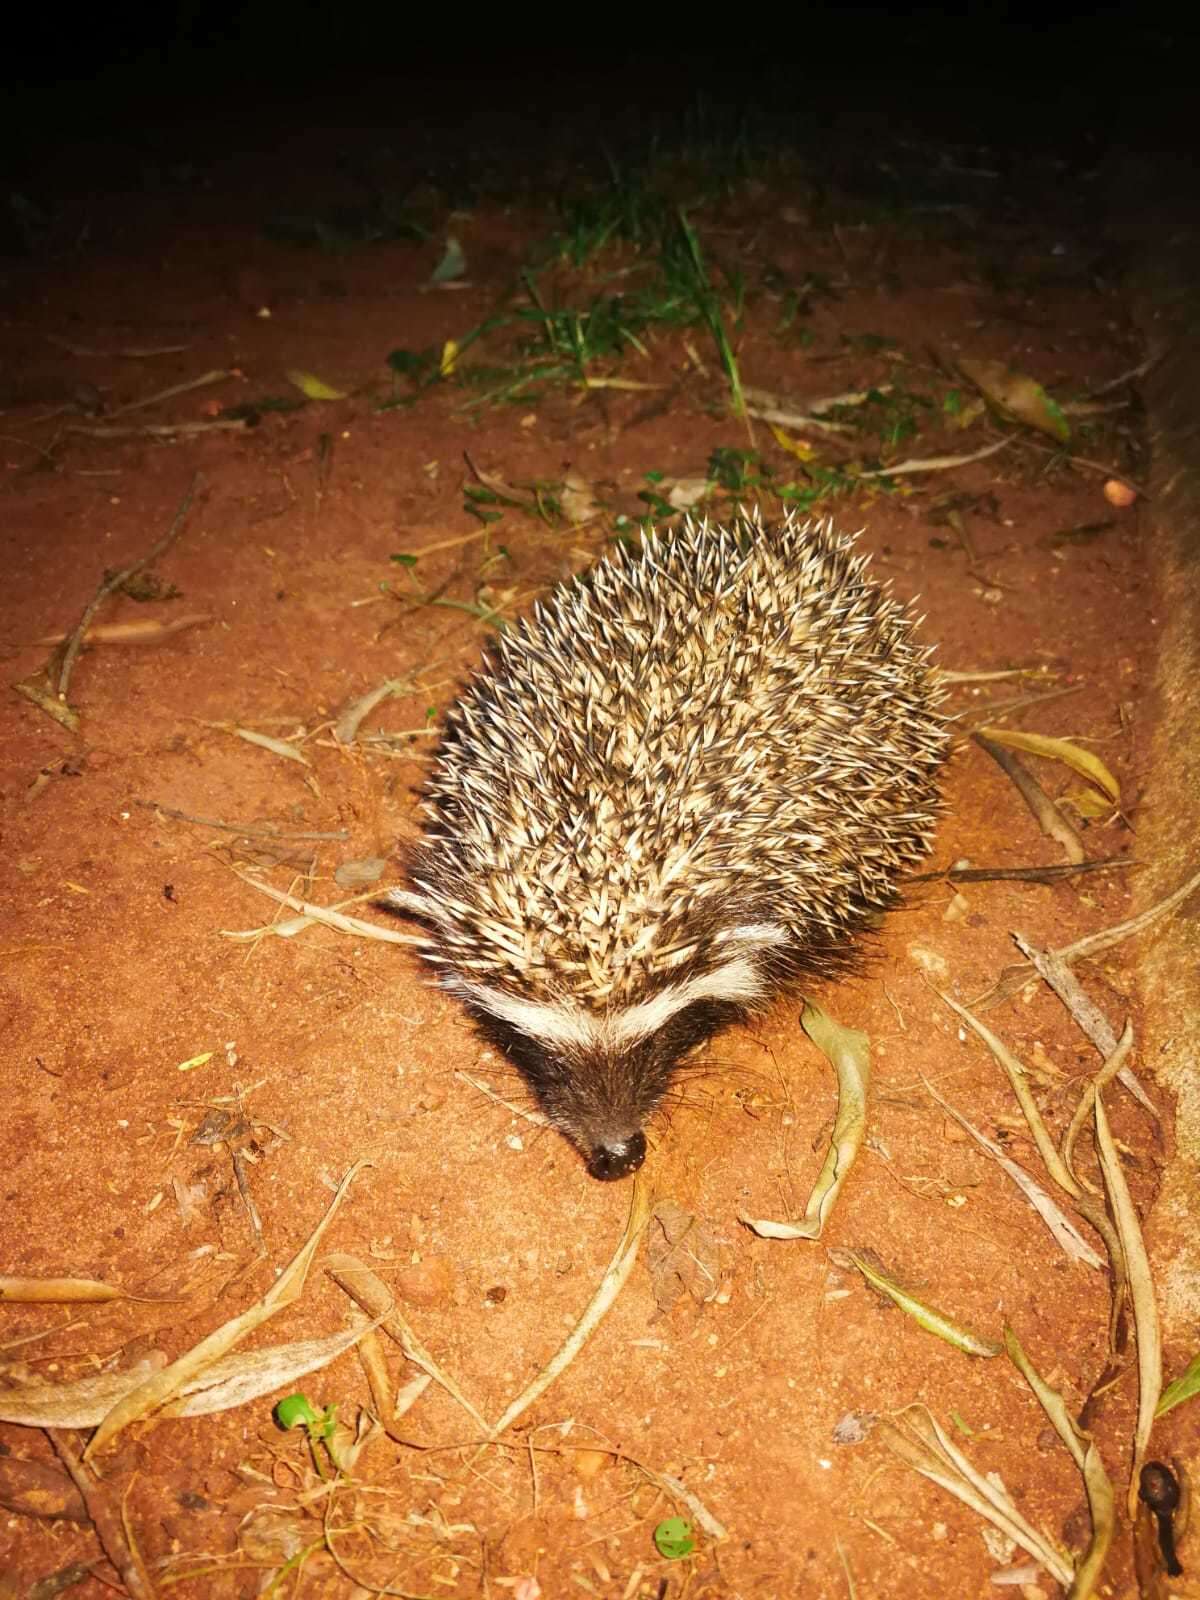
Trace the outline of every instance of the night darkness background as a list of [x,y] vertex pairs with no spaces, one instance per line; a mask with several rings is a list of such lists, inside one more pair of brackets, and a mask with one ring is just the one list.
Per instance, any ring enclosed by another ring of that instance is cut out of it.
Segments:
[[731,111],[752,108],[806,143],[859,139],[899,128],[1022,150],[1056,149],[1087,165],[1118,142],[1187,150],[1194,142],[1196,24],[1158,20],[1151,9],[1105,8],[1076,13],[989,5],[949,10],[809,6],[777,15],[733,10],[644,20],[570,8],[532,20],[528,10],[444,17],[431,10],[264,3],[228,8],[190,1],[171,8],[118,8],[71,18],[49,7],[9,16],[4,25],[5,179],[21,185],[53,169],[55,182],[69,181],[62,157],[74,151],[91,171],[176,144],[179,156],[234,151],[243,137],[288,139],[289,129],[349,126],[409,131],[428,153],[441,140],[538,149],[573,137],[621,142],[655,126],[702,95]]

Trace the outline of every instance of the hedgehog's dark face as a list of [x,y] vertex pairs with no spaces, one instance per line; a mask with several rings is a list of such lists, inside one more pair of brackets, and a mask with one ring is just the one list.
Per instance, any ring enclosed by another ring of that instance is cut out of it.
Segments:
[[682,1059],[722,1027],[746,1013],[748,997],[718,997],[704,991],[712,984],[697,981],[672,987],[640,1004],[600,1014],[573,1005],[530,1001],[479,986],[455,983],[486,1036],[509,1056],[531,1088],[548,1120],[578,1148],[592,1177],[605,1181],[625,1177],[641,1166],[646,1154],[645,1124],[661,1104]]

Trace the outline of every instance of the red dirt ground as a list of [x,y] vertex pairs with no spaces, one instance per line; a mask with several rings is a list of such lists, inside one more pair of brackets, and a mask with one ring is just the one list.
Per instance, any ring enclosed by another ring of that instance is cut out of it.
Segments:
[[[230,869],[322,903],[343,899],[338,864],[383,856],[396,883],[437,721],[489,634],[469,610],[416,604],[422,593],[514,614],[603,551],[612,517],[572,531],[512,509],[486,529],[464,508],[465,459],[515,485],[579,475],[609,510],[637,514],[646,473],[701,477],[714,447],[746,448],[702,334],[652,335],[615,370],[656,389],[553,390],[504,407],[464,410],[472,391],[435,386],[408,409],[380,410],[387,351],[457,339],[505,302],[546,215],[493,202],[440,221],[434,238],[327,255],[265,240],[261,218],[301,203],[268,155],[206,169],[203,185],[113,201],[93,246],[7,270],[0,641],[10,683],[39,669],[47,635],[72,629],[105,572],[134,562],[166,531],[195,473],[203,479],[181,535],[155,569],[180,599],[106,602],[103,623],[203,612],[209,622],[156,644],[86,649],[70,683],[78,735],[11,692],[2,703],[4,1092],[8,1148],[1,1269],[12,1274],[98,1277],[145,1298],[91,1307],[7,1306],[2,1330],[7,1378],[63,1382],[158,1351],[172,1359],[262,1295],[321,1218],[343,1173],[366,1160],[321,1246],[362,1257],[396,1293],[423,1342],[491,1420],[545,1365],[587,1302],[621,1236],[631,1189],[590,1182],[569,1147],[467,1081],[525,1108],[523,1090],[406,950],[320,928],[246,944],[222,936],[286,916]],[[797,1217],[822,1157],[834,1107],[833,1079],[788,1006],[720,1039],[654,1136],[652,1189],[701,1219],[719,1248],[720,1293],[659,1308],[644,1260],[579,1358],[498,1446],[476,1454],[477,1427],[434,1386],[399,1425],[408,1445],[377,1439],[333,1498],[320,1494],[303,1441],[273,1426],[270,1396],[216,1416],[135,1423],[100,1460],[105,1490],[158,1584],[182,1599],[259,1594],[274,1568],[321,1538],[323,1515],[345,1530],[287,1580],[292,1594],[535,1595],[663,1596],[838,1595],[983,1596],[993,1572],[1026,1557],[985,1545],[974,1516],[873,1441],[837,1443],[846,1416],[926,1403],[1040,1527],[1080,1549],[1088,1527],[1080,1478],[1012,1367],[963,1355],[880,1301],[826,1247],[872,1248],[912,1290],[986,1336],[1011,1322],[1040,1371],[1078,1408],[1106,1366],[1107,1280],[1063,1256],[1024,1199],[930,1099],[925,1079],[1032,1171],[1039,1161],[1000,1070],[930,987],[969,1003],[1016,959],[1010,930],[1055,947],[1126,916],[1129,874],[1113,870],[1055,882],[925,883],[886,924],[866,973],[814,997],[873,1042],[871,1135],[820,1244],[755,1239],[738,1216]],[[1138,506],[1114,510],[1098,473],[1022,441],[989,459],[830,507],[905,598],[917,594],[942,667],[981,674],[1036,667],[1044,680],[993,679],[950,690],[964,731],[1019,695],[1069,690],[1015,712],[1007,726],[1080,739],[1121,781],[1121,811],[1086,826],[1089,857],[1133,854],[1154,630]],[[884,221],[812,222],[803,193],[771,184],[693,216],[707,247],[742,266],[831,279],[799,337],[777,334],[779,303],[752,300],[736,343],[743,380],[802,401],[897,381],[944,394],[957,356],[1002,358],[1064,397],[1095,391],[1139,359],[1116,293],[1090,276],[1075,240],[1032,223],[912,231]],[[1062,858],[979,747],[957,743],[932,868],[1057,864]],[[59,408],[98,394],[107,412],[216,368],[230,377],[120,422],[202,422],[223,406],[290,393],[286,372],[305,369],[349,394],[233,432],[115,438],[62,431],[106,420]],[[986,1017],[1024,1062],[1056,1129],[1098,1060],[1056,999],[1034,983]],[[97,1564],[70,1592],[94,1600],[113,1583],[90,1527],[3,1513],[11,1592],[76,1562]],[[679,1562],[656,1553],[654,1525],[682,1510],[633,1463],[679,1478],[728,1532]],[[250,1341],[269,1345],[336,1330],[349,1310],[318,1258],[303,1298]],[[1108,1098],[1136,1200],[1148,1207],[1165,1148],[1125,1093]],[[1121,1499],[1137,1380],[1128,1366],[1092,1418]],[[413,735],[389,748],[338,745],[331,723],[348,704],[390,677],[412,687],[371,714],[363,730]],[[262,1224],[259,1247],[225,1144],[193,1142],[213,1107],[242,1108],[246,1182]],[[353,1353],[298,1386],[351,1421],[370,1398]],[[992,435],[945,428],[934,410],[890,458],[968,453]],[[1134,469],[1127,410],[1099,416],[1077,454]],[[1118,1032],[1131,1003],[1120,950],[1082,972]],[[56,1460],[43,1432],[3,1425],[0,1463]],[[426,291],[448,231],[467,251],[467,287]],[[754,442],[784,482],[801,470],[760,422]],[[307,767],[233,737],[233,724],[293,743]],[[975,560],[937,507],[953,491]],[[1084,788],[1065,768],[1039,765],[1055,794]],[[1130,1581],[1128,1538],[1113,1557],[1114,1593]],[[388,1341],[392,1384],[416,1373]],[[1029,1598],[1058,1592],[1045,1574],[1020,1589]]]

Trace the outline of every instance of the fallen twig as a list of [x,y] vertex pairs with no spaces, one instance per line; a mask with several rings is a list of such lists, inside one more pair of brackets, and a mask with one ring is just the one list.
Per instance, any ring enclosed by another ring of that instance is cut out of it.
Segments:
[[224,381],[234,376],[231,371],[224,369],[217,369],[204,374],[200,377],[167,387],[144,398],[130,402],[107,413],[110,419],[125,415],[134,411],[147,408],[183,394]]
[[187,813],[154,801],[134,797],[130,803],[139,807],[155,811],[168,818],[249,837],[260,837],[277,841],[346,841],[349,837],[349,830],[319,831],[292,831],[276,828],[273,824],[234,823]]
[[987,458],[1004,448],[1013,441],[1006,436],[975,452],[962,455],[949,455],[926,458],[909,459],[884,468],[858,472],[855,476],[863,479],[891,477],[916,473],[951,470]]
[[1011,780],[1045,835],[1060,844],[1072,863],[1082,862],[1086,857],[1080,836],[1054,802],[1015,755],[977,730],[970,737],[991,756]]
[[195,474],[179,506],[169,529],[151,548],[149,552],[130,566],[108,577],[102,582],[66,643],[58,676],[57,691],[59,698],[65,700],[72,670],[85,636],[99,607],[107,597],[122,587],[161,556],[178,537],[200,481],[200,474]]
[[[1066,1007],[1075,1021],[1105,1060],[1112,1057],[1118,1046],[1117,1037],[1107,1019],[1086,994],[1061,954],[1036,947],[1019,933],[1014,932],[1011,937],[1038,973]],[[1160,1119],[1157,1110],[1131,1069],[1123,1067],[1118,1074],[1119,1081],[1150,1114],[1157,1123]]]
[[940,871],[912,875],[903,881],[910,883],[945,881],[953,883],[999,881],[1024,881],[1036,883],[1050,883],[1094,871],[1111,869],[1115,870],[1141,865],[1134,857],[1117,857],[1045,866],[976,868],[961,868],[953,867]]
[[132,1600],[155,1600],[156,1591],[135,1546],[126,1536],[122,1517],[111,1502],[109,1490],[82,1461],[68,1431],[48,1427],[45,1431],[52,1446],[81,1496],[101,1548],[120,1576]]
[[149,424],[126,426],[105,426],[71,425],[63,431],[72,434],[103,438],[147,436],[193,435],[216,431],[247,431],[249,424],[245,419],[219,419],[161,424]]

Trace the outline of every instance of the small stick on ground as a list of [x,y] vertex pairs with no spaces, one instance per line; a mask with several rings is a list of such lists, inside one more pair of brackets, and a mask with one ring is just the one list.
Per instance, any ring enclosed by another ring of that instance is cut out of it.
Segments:
[[117,347],[107,350],[74,343],[52,334],[46,334],[46,341],[78,357],[111,359],[115,357],[131,359],[146,359],[162,356],[186,353],[191,347],[187,344],[144,347]]
[[1046,866],[975,868],[951,868],[944,871],[917,874],[905,879],[906,883],[945,881],[953,883],[1000,881],[1020,881],[1038,883],[1050,883],[1093,871],[1113,869],[1118,870],[1142,864],[1132,857],[1117,857]]
[[178,537],[200,481],[200,476],[196,473],[191,481],[169,529],[154,545],[148,553],[130,566],[104,580],[87,606],[79,622],[66,641],[58,676],[57,691],[59,698],[65,700],[72,671],[85,636],[96,612],[105,599],[160,557]]
[[132,401],[107,413],[110,420],[137,410],[148,408],[168,399],[225,381],[233,375],[226,369],[217,369],[191,380],[165,388],[139,400]]
[[[1011,715],[1016,711],[1051,700],[1082,692],[1083,684],[1060,686],[1048,691],[1033,693],[988,706],[980,712],[980,720],[976,721],[968,731],[972,733],[977,729],[996,724],[1000,719]],[[951,720],[962,720],[964,713]]]
[[865,479],[892,477],[909,474],[951,470],[979,461],[999,452],[1011,442],[1008,436],[971,453],[939,456],[927,458],[910,458],[883,468],[860,472],[856,476]]
[[120,1576],[132,1600],[155,1600],[156,1591],[135,1547],[127,1540],[118,1508],[111,1504],[108,1489],[82,1462],[69,1432],[61,1429],[46,1428],[47,1437],[82,1498],[98,1540],[106,1556]]
[[234,1173],[240,1195],[260,1254],[265,1254],[265,1249],[261,1219],[250,1189],[244,1154],[239,1150],[231,1146],[230,1153]]
[[[1017,931],[1012,936],[1016,944],[1046,983],[1064,1004],[1074,1020],[1105,1060],[1113,1056],[1118,1046],[1117,1036],[1105,1016],[1085,992],[1066,961],[1057,952],[1039,949]],[[1158,1123],[1160,1119],[1157,1110],[1131,1069],[1123,1066],[1116,1076],[1122,1084]]]
[[187,813],[157,802],[134,797],[131,803],[139,807],[157,812],[165,817],[242,836],[262,838],[275,841],[346,841],[349,837],[348,830],[320,831],[292,831],[279,829],[270,824],[248,823],[235,823]]
[[1061,844],[1071,863],[1082,863],[1085,859],[1084,848],[1077,832],[1058,808],[1020,761],[1012,753],[976,730],[971,737],[1001,768],[1010,778],[1046,836]]
[[244,419],[219,419],[166,424],[150,424],[123,426],[99,426],[73,425],[65,429],[66,433],[100,438],[151,437],[200,434],[216,431],[247,431],[248,425]]

